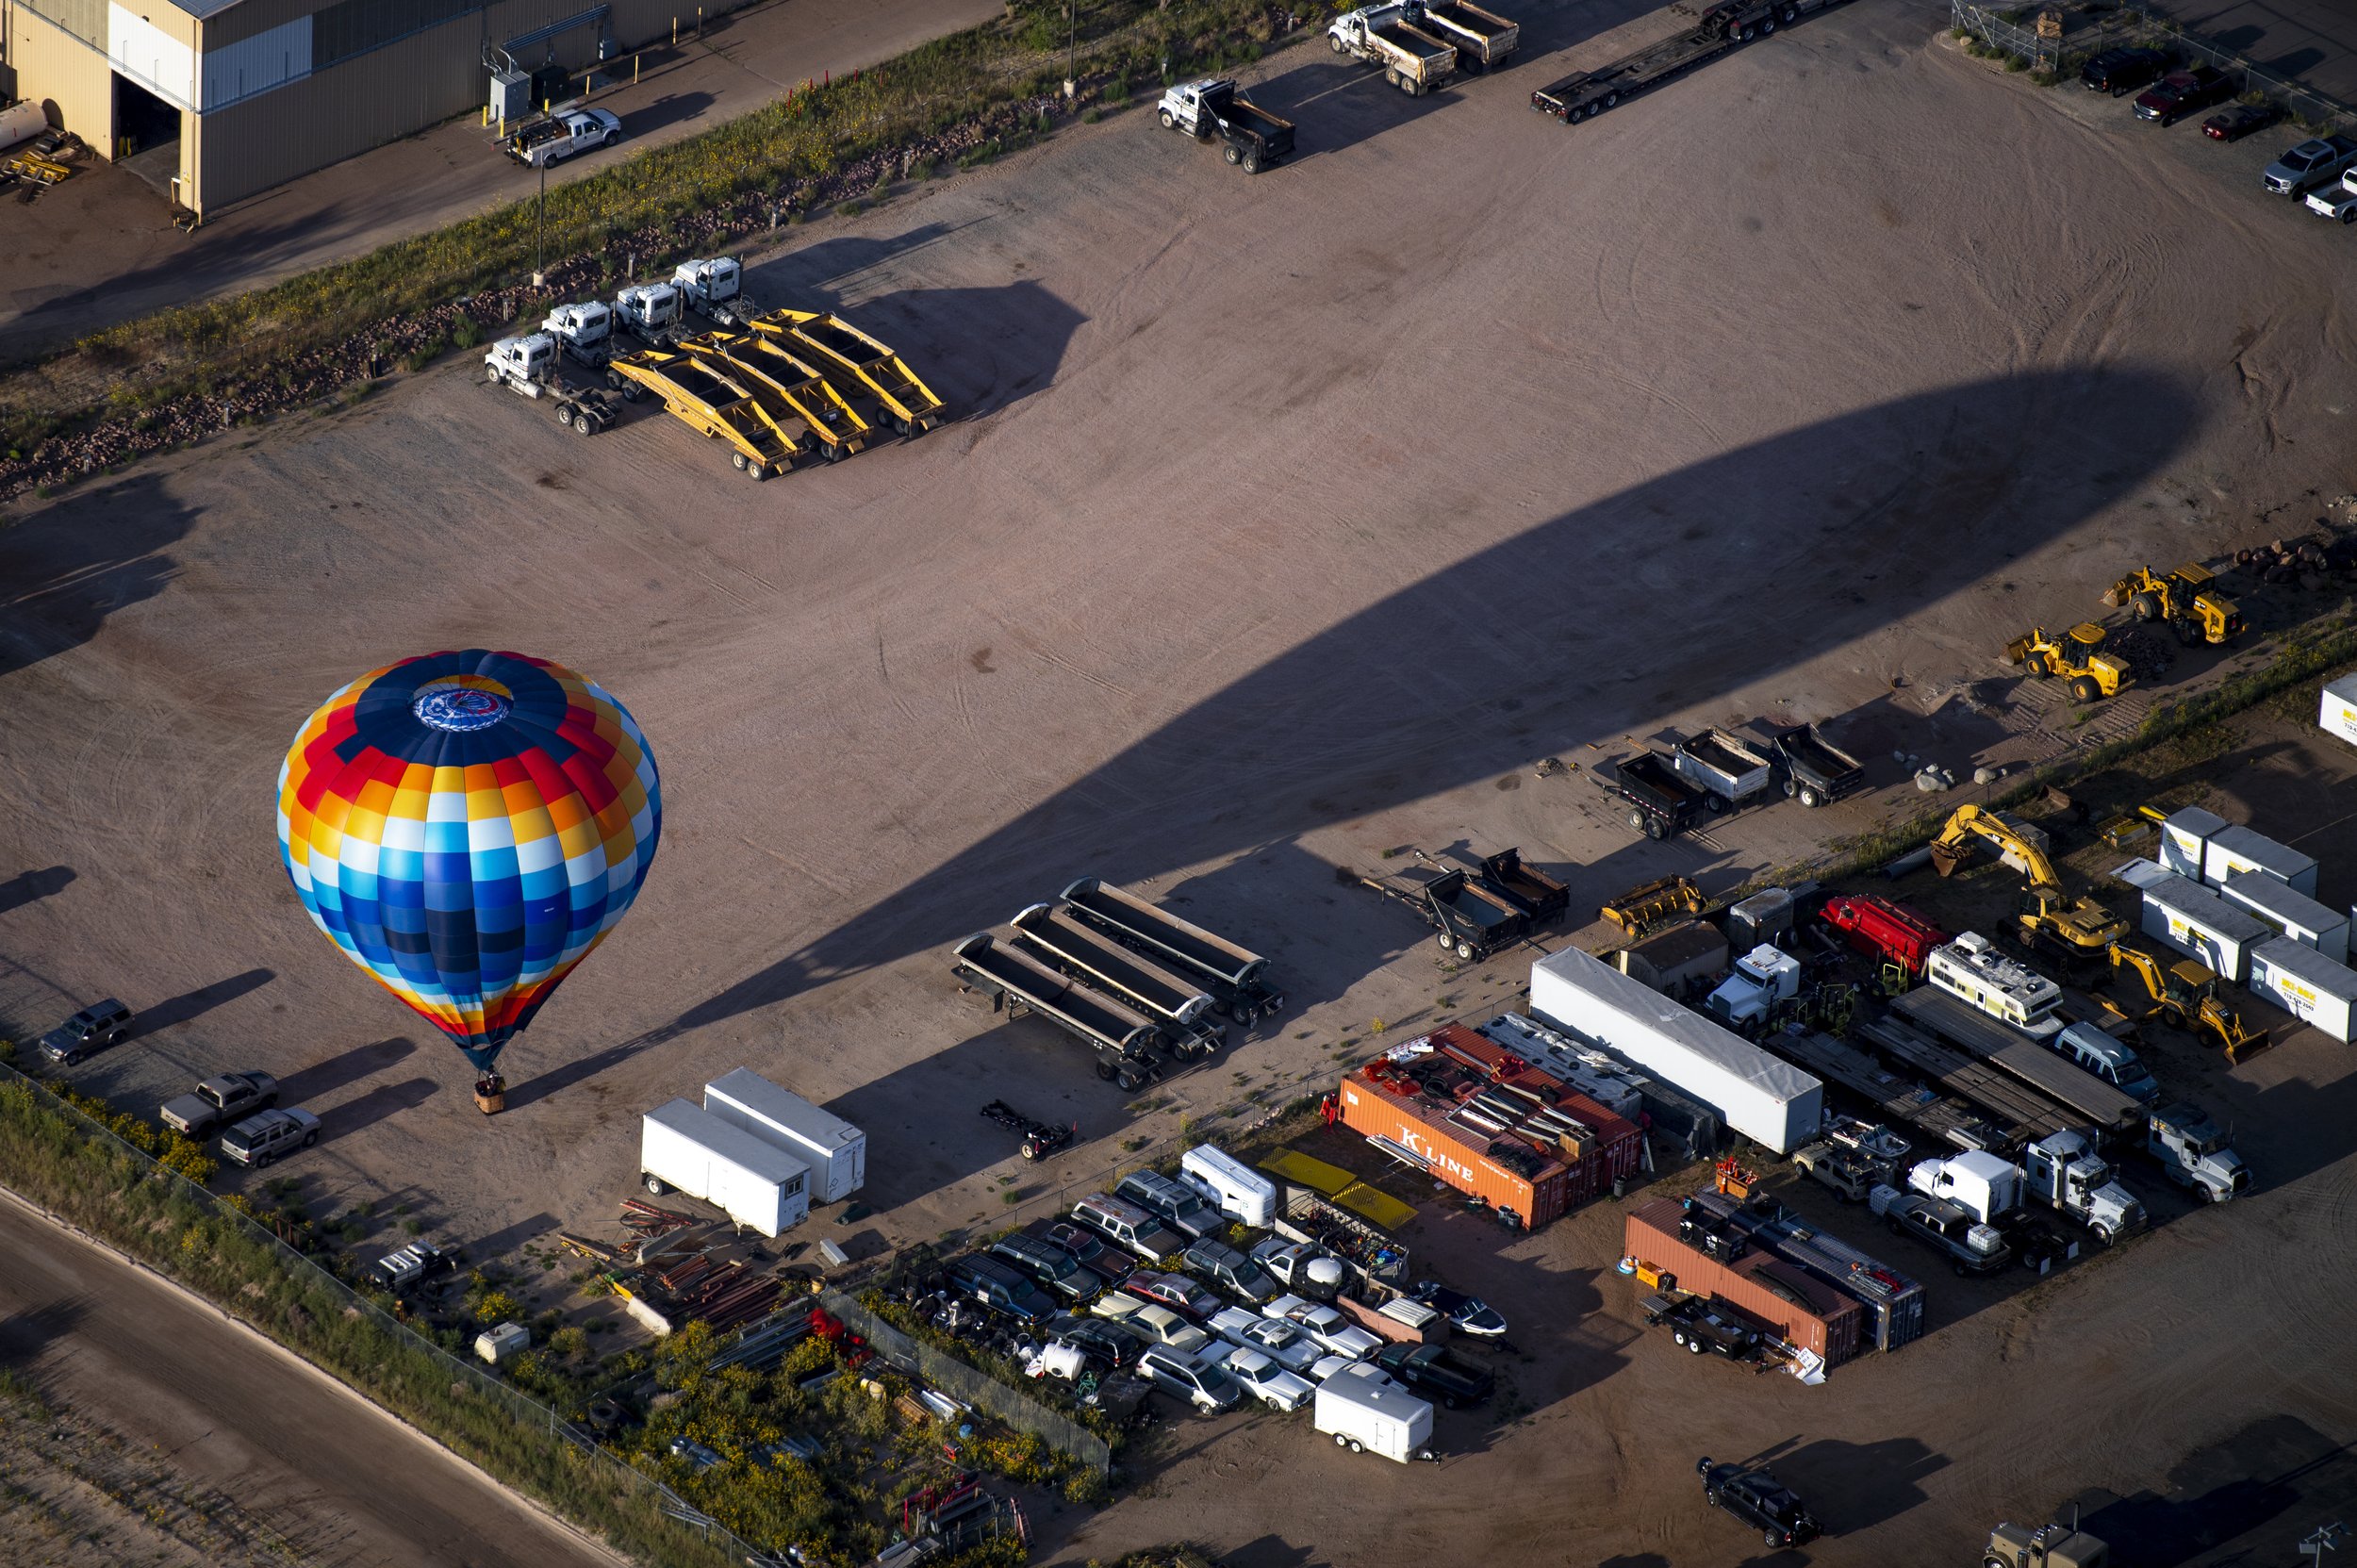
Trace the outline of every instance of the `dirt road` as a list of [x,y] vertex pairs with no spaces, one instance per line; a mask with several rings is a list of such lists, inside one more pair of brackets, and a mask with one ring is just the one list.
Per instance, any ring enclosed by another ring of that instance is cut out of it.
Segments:
[[[647,411],[587,441],[452,363],[333,415],[226,440],[37,509],[0,539],[0,864],[29,878],[0,908],[0,1014],[20,1022],[119,993],[151,1021],[78,1078],[138,1106],[222,1067],[269,1067],[326,1123],[299,1167],[323,1207],[415,1202],[436,1236],[494,1256],[549,1230],[602,1228],[634,1184],[639,1113],[748,1064],[868,1129],[871,1219],[816,1230],[862,1253],[1028,1213],[1194,1117],[1321,1088],[1373,1032],[1507,999],[1518,965],[1436,970],[1426,932],[1336,876],[1404,846],[1520,845],[1586,904],[1669,870],[1728,888],[1920,801],[1895,754],[1970,767],[2049,756],[2271,646],[2199,652],[2119,706],[2080,715],[2007,673],[1994,652],[2034,621],[2067,626],[2131,563],[2167,565],[2297,528],[2352,484],[2340,370],[2355,350],[2344,233],[2258,191],[2256,171],[2290,133],[2224,147],[2135,124],[2122,102],[2036,91],[1932,39],[1940,7],[1866,2],[1808,20],[1599,121],[1569,130],[1526,109],[1530,87],[1672,28],[1675,18],[1566,4],[1525,7],[1529,60],[1417,101],[1317,50],[1280,51],[1253,73],[1255,96],[1302,126],[1298,161],[1252,178],[1133,111],[851,219],[814,223],[753,280],[768,296],[827,303],[905,350],[958,415],[945,429],[757,487],[674,421]],[[480,1119],[460,1062],[331,950],[296,907],[270,834],[278,758],[304,715],[350,675],[406,653],[480,642],[545,653],[589,672],[632,705],[663,767],[668,829],[641,902],[509,1054],[510,1112]],[[1295,1006],[1150,1099],[1119,1097],[1058,1036],[955,994],[942,949],[1088,873],[1123,880],[1273,956]],[[1614,1353],[1612,1314],[1539,1343],[1569,1358],[1531,1377],[1543,1442],[1466,1479],[1383,1549],[1471,1560],[1499,1488],[1537,1465],[1598,1555],[1659,1551],[1689,1502],[1672,1459],[1616,1447],[1673,1389]],[[2136,1425],[2166,1390],[2229,1432],[2289,1383],[2245,1375],[2196,1296],[2201,1230],[2158,1236],[2087,1312],[2022,1329],[2038,1365],[2085,1364],[2083,1420]],[[1825,719],[1871,763],[1875,797],[1813,814],[1781,802],[1666,846],[1638,839],[1592,789],[1592,764],[1673,730],[1762,715]],[[1756,1427],[1711,1408],[1675,1440],[1750,1448],[1789,1432],[1869,1444],[1946,1428],[1931,1390],[1979,1378],[1991,1344],[1962,1336],[1859,1377],[1840,1417],[1763,1387]],[[1953,1436],[1943,1541],[1987,1503],[1980,1469],[2039,1504],[2127,1467],[2023,1436],[2005,1410]],[[1577,1320],[1613,1244],[1573,1226],[1566,1256],[1477,1265],[1525,1275],[1530,1313]],[[2298,1247],[2332,1215],[2347,1160],[2323,1146],[2249,1234]],[[1030,1168],[976,1109],[998,1096],[1085,1135],[1052,1169]],[[2166,1382],[2102,1357],[2102,1333],[2142,1325]],[[1307,1543],[1287,1488],[1236,1526]],[[2276,1058],[2320,1097],[2339,1093],[2335,1056]],[[1151,1535],[1179,1516],[1116,1513],[1100,1541]],[[1375,1537],[1336,1529],[1332,1561],[1365,1560]]]

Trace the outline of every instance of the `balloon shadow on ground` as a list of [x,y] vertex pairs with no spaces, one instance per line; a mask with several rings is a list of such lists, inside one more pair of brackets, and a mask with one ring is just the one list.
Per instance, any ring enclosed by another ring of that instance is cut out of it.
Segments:
[[2131,493],[2184,446],[2198,421],[2191,398],[2163,374],[2131,369],[2015,373],[1858,409],[1711,457],[1558,516],[1445,567],[1314,635],[1198,702],[1071,784],[794,953],[684,1012],[677,1028],[720,1023],[829,980],[948,943],[1085,873],[1123,882],[1208,862],[1514,770],[1818,657],[1964,590],[2024,553],[2049,545]]

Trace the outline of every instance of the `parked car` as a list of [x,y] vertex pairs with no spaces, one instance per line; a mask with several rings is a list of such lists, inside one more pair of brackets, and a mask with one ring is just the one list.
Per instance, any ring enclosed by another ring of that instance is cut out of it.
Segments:
[[2237,84],[2222,71],[2207,66],[2169,73],[2135,99],[2134,113],[2138,119],[2168,126],[2185,115],[2232,96]]
[[2209,139],[2230,142],[2272,124],[2281,117],[2281,110],[2271,104],[2260,106],[2236,105],[2210,117],[2202,123],[2202,133]]
[[1263,1317],[1246,1308],[1230,1307],[1216,1314],[1208,1327],[1210,1331],[1229,1344],[1258,1350],[1274,1358],[1288,1370],[1301,1371],[1315,1362],[1323,1353],[1321,1347],[1295,1325]]
[[1092,1312],[1113,1322],[1150,1346],[1159,1345],[1190,1353],[1200,1350],[1211,1343],[1210,1334],[1165,1308],[1134,1296],[1114,1293],[1099,1298],[1092,1307]]
[[1299,1373],[1286,1368],[1270,1355],[1246,1345],[1228,1345],[1220,1362],[1238,1386],[1275,1410],[1290,1411],[1306,1406],[1314,1395],[1314,1385]]
[[1133,1256],[1116,1247],[1096,1231],[1069,1218],[1036,1222],[1025,1231],[1061,1250],[1113,1285],[1117,1284],[1137,1267]]
[[1129,1277],[1120,1287],[1129,1294],[1164,1307],[1191,1321],[1204,1322],[1227,1304],[1210,1290],[1182,1275],[1141,1269]]
[[2305,141],[2292,148],[2263,172],[2263,184],[2269,192],[2295,197],[2339,178],[2357,159],[2357,140],[2342,134]]
[[1280,1236],[1270,1236],[1253,1246],[1250,1257],[1289,1292],[1312,1299],[1330,1299],[1344,1270],[1339,1261],[1333,1260],[1316,1243],[1289,1241]]
[[1375,1355],[1373,1364],[1398,1382],[1454,1410],[1488,1399],[1494,1389],[1494,1377],[1488,1369],[1457,1358],[1441,1345],[1402,1344],[1387,1345]]
[[258,1071],[226,1073],[200,1082],[192,1093],[168,1099],[159,1109],[159,1121],[189,1137],[203,1140],[218,1128],[276,1104],[279,1089],[273,1075]]
[[2357,189],[2350,188],[2346,175],[2341,183],[2310,192],[2305,199],[2305,206],[2313,213],[2344,223],[2357,222]]
[[1357,1326],[1335,1306],[1311,1302],[1297,1296],[1284,1295],[1262,1306],[1263,1316],[1295,1325],[1325,1349],[1360,1362],[1371,1358],[1382,1342],[1370,1332]]
[[1504,1315],[1479,1298],[1444,1287],[1434,1280],[1416,1283],[1410,1294],[1413,1298],[1443,1312],[1458,1331],[1475,1338],[1491,1339],[1502,1338],[1508,1329]]
[[1708,1505],[1722,1509],[1761,1531],[1764,1543],[1771,1547],[1792,1547],[1821,1535],[1821,1527],[1797,1496],[1764,1469],[1714,1463],[1706,1455],[1697,1462]]
[[1195,1275],[1244,1301],[1256,1305],[1271,1300],[1282,1293],[1281,1287],[1262,1268],[1243,1253],[1220,1242],[1207,1240],[1195,1242],[1182,1256],[1182,1263]]
[[1319,1357],[1304,1373],[1313,1383],[1321,1383],[1347,1369],[1354,1369],[1359,1373],[1376,1378],[1385,1382],[1393,1381],[1363,1360],[1327,1351]]
[[1052,1343],[1074,1348],[1115,1370],[1129,1366],[1143,1351],[1144,1345],[1136,1336],[1125,1333],[1109,1323],[1080,1319],[1063,1324],[1052,1332]]
[[118,1042],[128,1030],[132,1017],[131,1011],[117,999],[109,999],[83,1009],[41,1037],[37,1045],[41,1055],[54,1064],[72,1066]]
[[1070,1218],[1132,1254],[1159,1262],[1176,1257],[1189,1243],[1190,1237],[1168,1228],[1145,1210],[1119,1197],[1096,1193],[1075,1203]]
[[224,1157],[239,1164],[250,1166],[266,1165],[296,1148],[312,1147],[318,1141],[321,1125],[318,1117],[305,1109],[269,1109],[233,1124],[222,1136],[221,1148]]
[[1165,1346],[1149,1347],[1138,1362],[1138,1371],[1158,1387],[1180,1398],[1203,1413],[1216,1413],[1233,1408],[1243,1396],[1243,1390],[1222,1366],[1195,1355]]
[[1671,1326],[1673,1343],[1696,1355],[1711,1351],[1734,1361],[1747,1362],[1758,1359],[1763,1342],[1758,1330],[1713,1303],[1692,1296],[1651,1296],[1640,1303],[1640,1311],[1649,1327]]
[[1053,1296],[1066,1302],[1083,1302],[1101,1293],[1105,1286],[1104,1277],[1075,1260],[1070,1254],[1036,1237],[1017,1233],[1001,1239],[991,1246],[991,1255],[1029,1277]]
[[1030,1278],[1003,1261],[981,1255],[971,1255],[954,1260],[946,1270],[951,1295],[979,1302],[989,1311],[1029,1325],[1044,1323],[1053,1315],[1053,1307],[1043,1290]]
[[1166,1227],[1181,1233],[1193,1241],[1224,1231],[1229,1222],[1194,1188],[1174,1179],[1142,1169],[1124,1178],[1114,1190],[1114,1197],[1146,1211]]
[[2088,90],[2104,91],[2115,98],[2152,81],[2167,70],[2171,62],[2169,56],[2156,49],[2134,47],[2110,50],[2098,54],[2084,66],[2080,79]]

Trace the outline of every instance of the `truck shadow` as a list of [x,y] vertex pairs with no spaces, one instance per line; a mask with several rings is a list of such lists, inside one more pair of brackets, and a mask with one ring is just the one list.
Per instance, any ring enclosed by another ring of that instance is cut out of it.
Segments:
[[0,678],[94,638],[108,615],[161,593],[178,573],[179,564],[169,549],[186,537],[200,513],[165,496],[157,477],[144,474],[81,493],[0,533]]
[[1260,107],[1295,124],[1295,152],[1276,169],[1254,178],[1283,179],[1286,171],[1324,154],[1341,152],[1392,130],[1459,105],[1467,82],[1460,77],[1426,95],[1413,97],[1389,84],[1376,67],[1332,58],[1321,42],[1316,57],[1264,80],[1244,83],[1244,95]]
[[1785,1450],[1772,1459],[1774,1473],[1806,1499],[1838,1499],[1838,1505],[1825,1510],[1828,1530],[1847,1535],[1888,1522],[1927,1500],[1920,1482],[1953,1462],[1917,1439],[1909,1437],[1861,1443],[1824,1438]]

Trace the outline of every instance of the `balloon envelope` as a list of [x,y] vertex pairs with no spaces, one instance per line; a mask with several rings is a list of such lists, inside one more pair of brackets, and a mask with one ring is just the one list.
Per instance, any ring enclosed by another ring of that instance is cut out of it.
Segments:
[[581,960],[616,927],[636,897],[657,848],[662,816],[656,765],[634,718],[609,693],[565,667],[516,653],[472,650],[415,656],[365,675],[338,691],[304,723],[281,767],[277,828],[285,867],[314,921],[347,955],[452,1039],[484,1071]]

